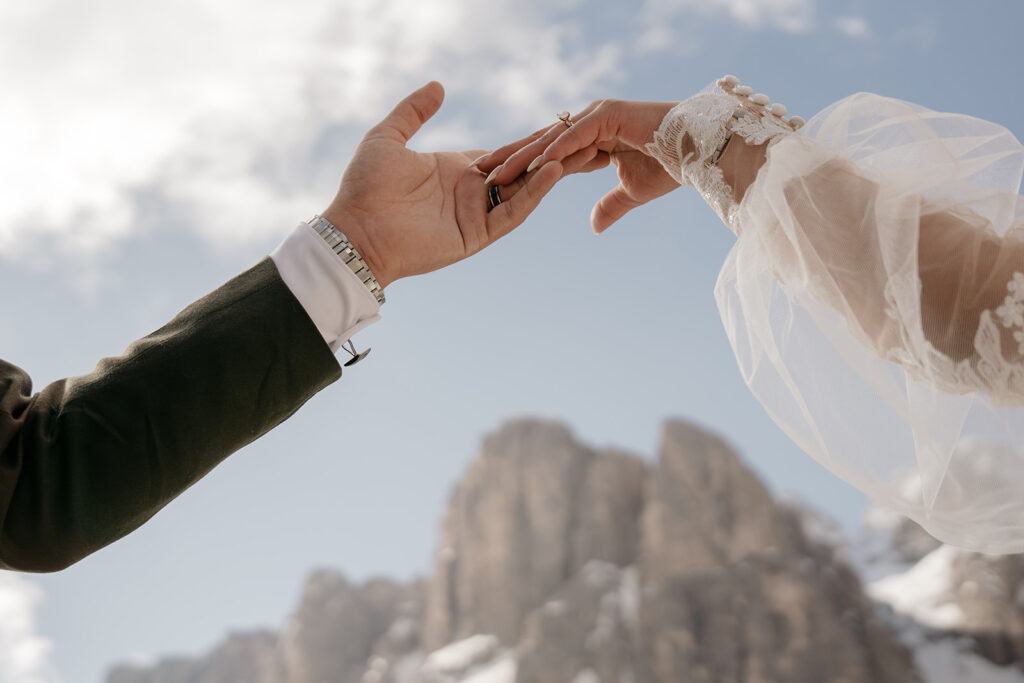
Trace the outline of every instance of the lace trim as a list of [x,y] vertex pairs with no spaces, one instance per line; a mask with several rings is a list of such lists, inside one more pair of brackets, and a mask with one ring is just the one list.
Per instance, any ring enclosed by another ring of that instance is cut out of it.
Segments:
[[787,124],[782,121],[769,116],[760,117],[750,114],[736,119],[732,125],[733,132],[742,136],[747,143],[753,145],[760,145],[781,135],[792,133],[793,129]]
[[1012,279],[1007,285],[1008,294],[1004,300],[1003,304],[994,310],[1004,328],[1015,328],[1012,333],[1014,339],[1018,344],[1018,355],[1024,355],[1024,273],[1015,272]]
[[[887,359],[902,365],[913,379],[929,384],[949,393],[965,394],[978,391],[984,394],[996,405],[1024,405],[1024,365],[1020,362],[1024,352],[1024,273],[1015,272],[1007,286],[1008,294],[1001,305],[993,311],[982,311],[974,341],[975,355],[957,362],[936,349],[925,337],[919,325],[914,331],[901,322],[899,329],[901,344],[887,353]],[[900,322],[905,319],[899,312],[894,284],[891,280],[885,287],[886,315]],[[1000,325],[1011,332],[1018,348],[1004,351]]]
[[[737,219],[738,209],[732,188],[725,181],[721,170],[710,162],[721,149],[731,134],[739,135],[748,143],[758,145],[794,131],[787,124],[770,116],[757,116],[746,111],[729,95],[713,93],[701,93],[682,102],[669,111],[654,134],[652,142],[646,145],[646,151],[661,163],[665,169],[677,182],[695,187],[728,227],[738,234],[739,230]],[[683,154],[687,134],[693,142],[694,152]]]

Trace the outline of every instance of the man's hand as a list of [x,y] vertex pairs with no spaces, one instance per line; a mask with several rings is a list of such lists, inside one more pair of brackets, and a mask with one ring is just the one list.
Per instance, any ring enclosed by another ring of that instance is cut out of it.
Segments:
[[[420,153],[406,149],[405,144],[439,109],[445,96],[441,84],[433,81],[402,100],[386,118],[366,134],[345,171],[337,195],[323,215],[345,233],[383,287],[397,279],[438,269],[476,253],[521,224],[563,173],[563,164],[554,160],[526,176],[508,180],[502,190],[503,203],[489,213],[484,173],[472,163],[485,151]],[[571,159],[579,170],[596,156],[595,148]]]

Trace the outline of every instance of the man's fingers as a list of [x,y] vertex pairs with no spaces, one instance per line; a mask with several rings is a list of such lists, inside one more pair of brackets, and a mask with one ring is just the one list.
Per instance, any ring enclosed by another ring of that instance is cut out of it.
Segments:
[[591,216],[591,222],[594,232],[599,234],[605,230],[627,213],[641,204],[629,196],[624,187],[620,183],[595,204]]
[[523,187],[508,199],[503,198],[503,202],[487,215],[487,226],[488,240],[492,242],[507,234],[524,221],[561,177],[563,169],[561,163],[553,162],[542,167],[529,177]]
[[404,99],[376,126],[370,130],[367,137],[385,137],[396,141],[404,145],[418,131],[420,127],[438,111],[444,99],[444,88],[438,81],[433,81],[418,89]]

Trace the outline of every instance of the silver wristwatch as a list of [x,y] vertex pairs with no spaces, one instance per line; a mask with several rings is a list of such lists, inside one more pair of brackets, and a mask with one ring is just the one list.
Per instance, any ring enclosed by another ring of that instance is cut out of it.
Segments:
[[383,290],[379,283],[362,257],[351,244],[346,236],[328,220],[319,215],[315,215],[314,217],[306,221],[325,241],[328,245],[363,283],[380,304],[386,303]]

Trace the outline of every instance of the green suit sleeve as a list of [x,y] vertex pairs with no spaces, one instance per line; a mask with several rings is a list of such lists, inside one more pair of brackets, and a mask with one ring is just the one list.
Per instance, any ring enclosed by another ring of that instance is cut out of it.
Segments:
[[25,571],[57,571],[134,530],[230,454],[254,440],[293,414],[305,401],[340,376],[340,367],[309,317],[281,279],[271,259],[266,259],[188,307],[162,328],[131,345],[122,356],[102,360],[91,374],[54,382],[33,396],[28,374],[0,360],[0,567]]

